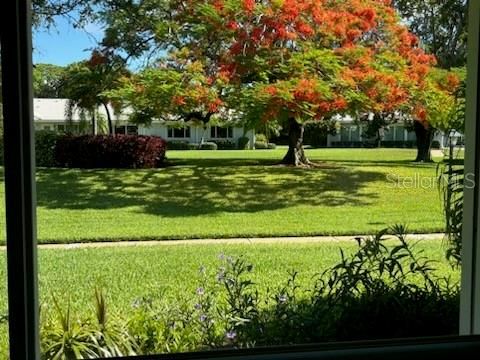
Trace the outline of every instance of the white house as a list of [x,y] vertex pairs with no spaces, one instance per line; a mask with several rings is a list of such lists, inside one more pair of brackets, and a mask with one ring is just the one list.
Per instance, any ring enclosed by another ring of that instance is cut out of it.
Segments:
[[[335,119],[338,125],[337,135],[328,135],[327,140],[327,147],[343,147],[356,146],[368,140],[365,136],[366,125],[357,122],[351,117],[349,115]],[[398,122],[393,124],[382,130],[381,138],[383,143],[389,143],[393,147],[400,146],[406,143],[415,143],[416,139],[415,133],[407,130],[402,122]],[[433,141],[438,141],[441,148],[448,146],[449,136],[443,132],[437,131],[434,136]],[[457,132],[454,136],[457,140],[461,140],[463,136]]]
[[[208,125],[204,128],[193,124],[187,124],[183,127],[179,127],[178,122],[168,122],[156,120],[149,126],[133,124],[129,122],[128,112],[118,116],[111,108],[110,113],[113,119],[114,133],[119,134],[132,134],[160,136],[168,141],[184,141],[190,143],[200,143],[204,141],[230,141],[237,144],[240,137],[247,136],[250,140],[250,146],[254,146],[255,134],[253,130],[245,131],[242,127],[230,126],[220,126]],[[67,99],[34,99],[34,121],[36,130],[50,130],[59,132],[70,131],[78,133],[98,133],[107,127],[107,115],[104,107],[99,107],[96,113],[95,128],[92,124],[92,120],[86,117],[77,110],[73,112],[71,122],[66,117]],[[336,120],[338,125],[337,135],[327,135],[327,147],[352,147],[359,146],[367,140],[364,135],[365,125],[358,124],[351,116],[338,117]],[[392,147],[402,147],[406,143],[414,143],[416,139],[414,132],[408,132],[401,122],[391,125],[383,131],[382,142],[390,143]],[[448,146],[448,136],[438,131],[433,138],[443,147]],[[461,134],[455,134],[456,139],[461,141],[463,137]]]
[[[222,126],[208,125],[204,127],[192,124],[187,124],[183,127],[179,127],[178,122],[170,122],[154,120],[150,126],[133,124],[129,122],[128,114],[117,115],[110,107],[110,112],[113,121],[114,133],[119,134],[128,134],[151,135],[159,136],[169,141],[184,141],[190,143],[199,143],[203,141],[230,141],[237,144],[240,137],[245,136],[249,138],[252,147],[255,140],[255,133],[251,130],[246,131],[242,128],[237,126]],[[67,119],[66,111],[67,107],[68,99],[34,99],[34,121],[36,130],[48,130],[60,132],[70,131],[80,133],[98,133],[105,129],[107,125],[106,121],[107,115],[106,111],[103,107],[99,107],[96,113],[95,127],[92,123],[92,119],[87,117],[77,110],[72,113],[71,121]]]

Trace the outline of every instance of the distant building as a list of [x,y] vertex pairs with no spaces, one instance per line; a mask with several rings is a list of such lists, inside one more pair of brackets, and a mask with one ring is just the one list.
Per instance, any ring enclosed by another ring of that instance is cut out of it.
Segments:
[[[154,120],[150,126],[130,124],[128,114],[117,115],[110,109],[115,134],[132,134],[160,136],[168,141],[182,141],[190,143],[200,143],[204,141],[230,141],[237,144],[240,137],[247,136],[250,140],[250,145],[253,146],[255,142],[255,133],[251,130],[245,132],[243,128],[234,126],[217,126],[208,124],[205,128],[194,124],[187,124],[180,128],[178,122],[173,122]],[[97,109],[95,128],[93,127],[92,120],[77,110],[72,113],[71,121],[67,120],[66,111],[67,99],[34,99],[34,122],[36,130],[48,130],[60,132],[87,133],[101,133],[105,131],[107,126],[106,120],[107,115],[105,110],[102,106]],[[363,147],[372,141],[365,136],[366,125],[357,122],[349,116],[340,117],[336,119],[338,126],[337,135],[327,135],[326,147]],[[416,138],[415,133],[406,130],[402,122],[391,125],[382,130],[381,139],[383,147],[415,147]],[[433,138],[441,148],[448,146],[449,137],[441,132],[437,132]],[[453,136],[457,145],[463,141],[463,135],[456,132]]]
[[[170,122],[166,121],[154,120],[150,126],[133,124],[129,122],[128,114],[117,115],[110,109],[115,134],[131,134],[160,136],[168,141],[182,141],[190,143],[201,143],[202,141],[230,141],[237,144],[239,138],[246,136],[250,139],[251,146],[253,146],[255,139],[254,131],[250,130],[245,132],[243,128],[234,126],[218,126],[209,124],[205,127],[192,124],[187,124],[183,127],[179,126],[178,122]],[[107,115],[104,107],[99,107],[96,113],[96,118],[95,129],[92,123],[92,119],[84,116],[80,111],[76,110],[73,113],[70,121],[67,117],[66,112],[68,99],[34,99],[34,122],[36,130],[49,130],[58,132],[89,133],[101,133],[107,126],[106,121]]]
[[[327,140],[327,147],[361,147],[372,143],[372,139],[367,137],[365,133],[367,125],[356,121],[351,116],[337,117],[338,130],[336,135],[328,135]],[[380,134],[382,146],[389,147],[416,147],[416,137],[415,132],[407,130],[402,122],[398,122],[390,125],[382,129]],[[438,142],[439,147],[443,148],[448,146],[449,136],[438,130],[434,135],[433,142]],[[458,142],[463,141],[463,135],[458,133],[452,134]]]

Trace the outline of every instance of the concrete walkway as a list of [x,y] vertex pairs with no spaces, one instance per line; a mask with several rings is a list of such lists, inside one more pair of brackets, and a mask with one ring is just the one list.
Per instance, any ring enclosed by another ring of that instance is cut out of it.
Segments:
[[[122,241],[100,242],[73,243],[67,244],[40,244],[39,249],[72,249],[89,248],[112,247],[150,246],[181,245],[198,245],[221,244],[253,244],[295,243],[307,244],[312,243],[352,241],[357,237],[368,237],[368,235],[353,235],[349,236],[326,236],[304,237],[283,237],[261,238],[240,238],[218,239],[190,239],[186,240],[138,241]],[[444,233],[433,233],[431,234],[412,234],[408,235],[408,240],[439,240],[444,238]],[[0,250],[4,250],[6,246],[1,246]]]

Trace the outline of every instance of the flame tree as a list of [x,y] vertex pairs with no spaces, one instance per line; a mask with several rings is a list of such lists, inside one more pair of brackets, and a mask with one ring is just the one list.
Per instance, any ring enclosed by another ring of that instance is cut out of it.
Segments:
[[105,19],[108,25],[103,45],[137,56],[149,51],[160,55],[156,65],[124,81],[123,87],[112,95],[133,109],[137,120],[145,122],[161,117],[186,121],[194,119],[207,123],[212,117],[228,110],[251,127],[260,122],[275,122],[289,131],[289,149],[282,162],[294,166],[310,164],[303,150],[304,125],[309,122],[320,121],[341,113],[356,115],[369,112],[382,113],[403,112],[428,127],[431,94],[444,89],[431,86],[430,74],[436,59],[422,51],[418,40],[400,21],[389,0],[145,0],[137,3],[128,2],[126,9],[117,8],[105,12]]

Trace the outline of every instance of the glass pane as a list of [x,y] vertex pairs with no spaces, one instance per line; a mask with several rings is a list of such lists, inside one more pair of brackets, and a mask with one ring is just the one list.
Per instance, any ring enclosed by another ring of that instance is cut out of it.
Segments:
[[130,135],[138,135],[138,127],[136,126],[127,126],[127,134]]
[[227,128],[221,127],[217,127],[217,138],[227,138]]
[[115,129],[115,134],[123,134],[124,136],[125,132],[125,126],[116,126]]

